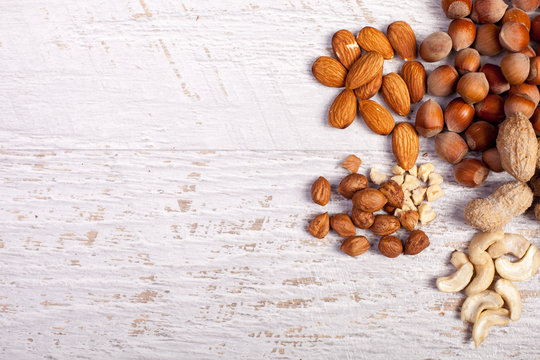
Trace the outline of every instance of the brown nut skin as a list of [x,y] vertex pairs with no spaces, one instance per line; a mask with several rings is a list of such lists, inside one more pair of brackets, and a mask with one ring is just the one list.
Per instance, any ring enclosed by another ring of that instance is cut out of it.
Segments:
[[435,151],[439,157],[443,160],[452,164],[456,164],[460,162],[468,152],[468,148],[467,144],[459,134],[452,132],[444,132],[439,134],[435,138]]
[[459,80],[457,86],[457,93],[462,97],[464,101],[468,103],[473,104],[477,103],[485,99],[488,94],[489,90],[489,84],[486,77],[484,73],[480,72],[469,72],[462,76]]
[[452,49],[452,39],[447,33],[443,32],[437,32],[430,35],[424,39],[420,46],[420,54],[421,58],[427,62],[436,62],[446,58]]
[[372,226],[375,219],[375,215],[374,214],[370,212],[366,212],[354,207],[353,208],[351,212],[351,218],[355,226],[361,229],[368,229]]
[[327,179],[321,176],[312,184],[311,191],[311,196],[313,201],[317,204],[324,206],[329,202],[331,194],[331,188],[330,184]]
[[354,257],[358,256],[366,252],[370,247],[369,242],[365,236],[351,236],[346,238],[343,242],[341,246],[341,250],[348,255]]
[[420,62],[416,61],[409,61],[404,63],[401,70],[401,75],[405,82],[409,91],[410,98],[412,103],[417,103],[421,101],[425,95],[426,89],[427,78],[425,68]]
[[504,171],[504,170],[501,163],[500,155],[496,147],[487,150],[483,152],[482,156],[482,160],[488,167],[491,171],[499,173]]
[[315,78],[322,84],[329,87],[341,87],[345,86],[345,81],[347,74],[347,69],[337,60],[327,56],[322,56],[315,61],[312,66],[312,72]]
[[540,42],[540,15],[538,15],[532,20],[531,25],[530,34],[533,40]]
[[477,34],[475,43],[474,47],[478,50],[481,55],[490,56],[494,56],[498,54],[502,51],[502,47],[499,42],[499,38],[500,28],[493,24],[487,24],[480,26],[477,30]]
[[476,36],[476,26],[468,17],[463,19],[456,19],[451,22],[448,29],[448,35],[452,38],[453,48],[456,52],[466,48],[470,47],[474,43]]
[[465,133],[466,140],[470,150],[475,151],[483,151],[488,149],[496,145],[496,140],[498,131],[495,126],[485,121],[479,121],[474,123],[469,127]]
[[357,173],[361,165],[362,161],[361,159],[354,155],[350,155],[342,162],[342,167],[346,169],[351,173]]
[[445,14],[448,18],[453,19],[463,18],[469,15],[472,9],[472,0],[441,0],[441,6]]
[[336,97],[331,106],[328,115],[328,121],[329,125],[335,128],[340,129],[344,129],[350,126],[354,121],[356,117],[357,113],[357,100],[355,95],[353,91],[345,89]]
[[505,102],[504,106],[504,110],[506,117],[512,116],[517,113],[521,113],[523,115],[527,118],[531,118],[533,116],[536,106],[532,100],[528,96],[512,95],[509,95]]
[[536,108],[536,109],[533,115],[530,120],[533,126],[533,130],[534,129],[537,136],[540,136],[540,108]]
[[540,92],[538,86],[525,83],[524,84],[514,85],[511,86],[508,95],[519,95],[528,98],[534,102],[537,107],[540,101]]
[[312,220],[309,225],[308,230],[310,234],[317,238],[321,239],[325,237],[328,233],[330,228],[330,221],[328,213],[324,213],[319,215]]
[[409,24],[403,21],[397,21],[390,24],[387,29],[387,35],[388,39],[394,50],[403,60],[407,61],[414,60],[417,56],[417,44],[416,37],[412,29]]
[[465,159],[458,164],[454,166],[454,177],[458,183],[467,187],[473,188],[483,184],[487,177],[489,173],[489,169],[482,161],[475,159],[470,159]]
[[509,51],[514,52],[518,52],[526,49],[529,44],[529,32],[527,28],[522,24],[514,21],[510,21],[503,24],[503,25],[499,34],[499,42],[503,48]]
[[403,228],[409,231],[413,231],[416,227],[418,223],[419,219],[419,214],[417,211],[411,210],[407,210],[402,213],[400,217],[400,221]]
[[476,72],[480,67],[481,62],[481,58],[479,52],[475,49],[471,48],[467,48],[462,50],[456,55],[455,60],[455,66],[458,72],[462,75],[469,72]]
[[393,215],[395,211],[397,208],[388,204],[387,204],[383,207],[383,211],[384,211],[388,214]]
[[431,99],[429,99],[420,106],[417,112],[415,122],[415,127],[417,132],[422,136],[426,138],[432,137],[436,135],[442,131],[444,127],[444,117],[443,112],[439,104]]
[[429,246],[430,242],[428,237],[423,231],[419,230],[414,230],[409,236],[405,244],[404,251],[404,255],[417,255]]
[[504,76],[499,66],[492,64],[484,64],[479,71],[485,74],[489,84],[489,92],[493,94],[502,94],[510,89],[510,85]]
[[487,121],[494,124],[498,124],[505,120],[505,113],[504,109],[505,101],[501,96],[494,94],[489,94],[484,100],[479,103],[475,104],[476,116],[480,119]]
[[525,12],[530,12],[536,10],[540,5],[540,0],[512,0],[512,5],[516,8],[523,10]]
[[474,118],[475,114],[475,108],[471,105],[466,103],[462,98],[459,97],[454,99],[449,103],[445,109],[444,114],[444,120],[447,127],[449,131],[460,133],[467,129],[472,122]]
[[356,236],[356,229],[351,219],[348,215],[344,214],[338,214],[333,216],[330,220],[330,225],[333,230],[339,235],[343,237]]
[[383,236],[379,242],[378,248],[381,254],[387,257],[391,258],[395,258],[399,256],[403,251],[403,245],[400,239],[394,236]]
[[528,75],[527,81],[529,84],[540,85],[540,56],[536,56],[531,58],[530,59],[530,68],[529,77]]
[[530,71],[530,59],[526,55],[519,53],[509,53],[504,55],[502,59],[500,64],[501,70],[504,76],[510,85],[514,85],[521,84],[528,78]]
[[334,35],[332,39],[332,46],[334,53],[341,63],[348,69],[352,66],[361,55],[362,51],[358,45],[356,38],[350,31],[346,30],[338,30]]
[[434,96],[447,96],[455,92],[456,85],[459,78],[459,75],[457,71],[453,66],[447,65],[441,65],[431,72],[427,79],[427,83],[428,93]]
[[525,55],[530,58],[536,57],[536,52],[533,48],[532,46],[528,45],[526,48],[519,52]]
[[400,185],[393,180],[389,180],[379,188],[379,191],[384,194],[387,200],[387,204],[395,208],[401,208],[403,204],[404,198],[404,194],[402,189]]
[[503,0],[477,0],[473,2],[473,7],[471,13],[471,19],[477,23],[495,23],[502,19],[505,13],[508,6]]
[[387,202],[385,195],[377,189],[370,188],[366,188],[355,193],[352,199],[354,207],[366,212],[375,212],[381,210]]
[[400,222],[395,216],[389,215],[377,215],[376,214],[374,224],[370,227],[370,231],[377,235],[389,235],[398,231],[401,226]]
[[507,10],[502,20],[502,21],[503,26],[505,23],[514,21],[519,23],[526,27],[527,31],[530,31],[531,25],[531,21],[529,17],[526,12],[518,8],[513,8]]
[[354,173],[348,175],[344,178],[343,178],[338,187],[338,193],[347,199],[351,199],[356,192],[363,189],[367,188],[369,186],[367,177],[360,174]]

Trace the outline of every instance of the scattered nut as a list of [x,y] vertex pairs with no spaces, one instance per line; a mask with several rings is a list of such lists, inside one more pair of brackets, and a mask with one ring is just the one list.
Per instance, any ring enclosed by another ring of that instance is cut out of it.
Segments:
[[419,206],[418,210],[420,222],[423,224],[421,225],[427,225],[437,217],[437,215],[430,205],[428,203],[424,203]]
[[407,255],[416,255],[423,251],[424,249],[428,247],[430,243],[428,237],[423,231],[419,230],[414,230],[409,236],[405,244],[405,249],[404,253]]
[[399,219],[403,216],[401,215],[405,212],[403,210],[398,208],[398,210],[397,208],[394,212],[394,216]]
[[412,194],[411,198],[415,206],[418,206],[424,201],[427,190],[427,188],[425,187],[419,187],[413,191]]
[[488,334],[489,328],[494,325],[506,325],[510,321],[509,312],[507,309],[499,308],[501,309],[487,310],[483,311],[475,323],[473,328],[472,335],[476,348],[484,341]]
[[427,182],[430,174],[434,171],[435,168],[433,164],[431,163],[423,163],[418,169],[418,176],[423,182]]
[[337,190],[339,194],[343,196],[348,199],[351,199],[356,192],[360,190],[364,189],[368,187],[368,182],[367,178],[363,175],[355,173],[353,173],[343,178],[339,185]]
[[381,173],[378,169],[374,168],[372,168],[370,172],[370,178],[373,183],[377,185],[380,185],[387,181],[387,176]]
[[464,253],[455,251],[452,255],[452,259],[451,262],[457,270],[454,274],[446,277],[441,277],[437,279],[436,284],[437,288],[442,292],[452,293],[461,291],[463,289],[468,285],[473,275],[473,266]]
[[500,279],[495,282],[494,288],[497,293],[500,294],[506,303],[510,311],[510,318],[512,321],[516,321],[520,319],[522,307],[521,306],[521,297],[519,292],[515,286],[511,281],[504,279]]
[[524,256],[530,245],[530,242],[524,236],[517,234],[504,234],[504,237],[500,238],[490,246],[487,250],[490,256],[494,259],[498,258],[506,254],[511,254],[520,260]]
[[349,155],[342,164],[342,167],[346,169],[351,173],[357,173],[360,166],[362,162],[361,159],[354,155]]
[[531,244],[524,257],[519,261],[512,263],[507,259],[502,257],[497,259],[495,262],[496,269],[499,275],[503,278],[514,281],[524,281],[535,275],[540,265],[540,254],[537,247],[533,244]]
[[369,228],[374,234],[383,236],[384,235],[389,235],[394,233],[398,231],[401,225],[399,221],[395,216],[389,215],[376,215],[373,225]]
[[322,206],[324,206],[329,202],[331,193],[331,187],[329,182],[325,178],[321,176],[312,184],[311,191],[311,196],[314,202]]
[[351,214],[351,218],[355,226],[361,229],[369,229],[372,225],[375,219],[375,215],[374,214],[370,212],[366,212],[354,207],[353,208]]
[[401,175],[405,174],[406,170],[405,170],[398,165],[394,165],[392,169],[392,173],[395,175]]
[[321,239],[325,237],[328,233],[330,228],[330,222],[328,212],[323,214],[319,215],[310,222],[308,230],[310,234],[317,238]]
[[353,206],[363,211],[370,212],[375,212],[381,210],[387,202],[387,199],[383,193],[376,189],[370,188],[366,188],[355,193],[352,199],[353,201]]
[[429,180],[428,185],[430,186],[439,185],[443,184],[444,181],[443,176],[437,173],[431,173],[429,176]]
[[405,211],[411,210],[418,211],[417,207],[416,206],[413,201],[411,196],[406,196],[403,203],[402,210]]
[[465,301],[462,306],[461,313],[461,320],[470,322],[475,323],[479,317],[482,311],[486,310],[497,309],[502,307],[504,303],[503,299],[497,292],[490,290],[486,290],[479,293],[467,297]]
[[401,186],[393,180],[390,180],[382,185],[378,190],[383,193],[388,200],[387,205],[397,208],[401,208],[403,204],[404,198],[404,193]]
[[428,202],[434,201],[438,199],[444,195],[443,191],[439,185],[434,185],[427,188],[426,198]]
[[[493,261],[487,252],[483,252],[481,258],[483,258],[483,262],[474,264],[474,268],[476,275],[472,280],[465,290],[466,295],[470,296],[485,290],[490,286],[493,281],[495,273],[495,267]],[[471,260],[472,263],[472,257]]]
[[418,177],[418,168],[415,164],[413,167],[408,170],[409,174],[415,177]]
[[367,251],[371,247],[366,237],[362,236],[350,236],[344,240],[341,246],[341,250],[347,254],[353,257],[359,256]]
[[330,221],[330,225],[333,230],[339,235],[343,237],[347,237],[356,235],[356,229],[349,216],[345,214],[337,214],[332,217]]
[[419,219],[419,215],[417,211],[411,210],[403,211],[399,209],[396,209],[396,213],[398,210],[400,211],[399,216],[394,213],[395,216],[399,218],[401,223],[402,227],[409,231],[413,231],[416,227],[418,223]]
[[395,182],[399,185],[401,186],[403,184],[404,180],[404,175],[397,175],[392,177],[391,176],[391,180]]
[[402,189],[411,191],[421,186],[421,184],[419,180],[414,176],[410,175],[406,175],[405,178],[405,179],[402,185]]
[[398,257],[403,251],[403,245],[400,239],[394,236],[383,236],[379,242],[378,248],[381,253],[382,254],[387,257],[392,258]]

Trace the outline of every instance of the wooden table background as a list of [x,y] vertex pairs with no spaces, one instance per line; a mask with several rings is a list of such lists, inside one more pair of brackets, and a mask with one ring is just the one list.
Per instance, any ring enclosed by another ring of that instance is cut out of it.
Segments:
[[[328,127],[325,112],[339,90],[322,87],[313,79],[309,68],[316,57],[330,54],[331,34],[344,27],[355,32],[367,24],[384,30],[392,20],[406,20],[413,26],[420,41],[432,32],[448,28],[438,1],[370,0],[260,0],[124,0],[107,0],[0,1],[0,142],[1,214],[0,251],[0,357],[6,359],[254,359],[523,358],[539,358],[540,276],[518,285],[524,300],[522,321],[494,329],[480,349],[474,351],[469,328],[458,319],[464,295],[439,293],[433,284],[436,277],[453,272],[448,260],[453,249],[465,249],[474,231],[465,225],[461,211],[468,200],[488,193],[509,175],[491,175],[484,187],[470,191],[454,184],[449,167],[434,158],[432,141],[421,140],[421,152],[446,176],[445,197],[433,204],[440,218],[426,229],[433,244],[419,256],[387,259],[374,250],[354,259],[339,252],[340,239],[333,233],[324,240],[313,239],[306,231],[308,221],[322,209],[309,200],[309,186],[321,174],[336,185],[346,172],[338,164],[352,152],[363,158],[362,173],[374,166],[388,173],[393,163],[389,138],[373,135],[360,120],[343,132]],[[511,223],[506,230],[522,233],[538,244],[539,226],[528,213]],[[328,209],[332,213],[349,210],[349,203],[334,195]],[[402,63],[397,58],[385,64],[385,71],[395,71]]]

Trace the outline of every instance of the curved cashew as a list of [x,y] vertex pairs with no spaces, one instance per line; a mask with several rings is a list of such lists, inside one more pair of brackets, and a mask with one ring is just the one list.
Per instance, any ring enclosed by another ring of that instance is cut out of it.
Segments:
[[488,248],[488,252],[492,258],[496,259],[503,255],[507,254],[511,254],[520,259],[524,256],[526,252],[530,245],[530,243],[524,236],[517,234],[505,234],[503,239],[496,242]]
[[485,261],[482,263],[474,265],[474,269],[476,273],[475,277],[470,283],[467,287],[465,291],[466,295],[469,296],[479,293],[485,290],[490,286],[493,281],[495,270],[493,261],[487,252],[484,252],[477,256],[477,261]]
[[515,286],[511,281],[504,279],[499,279],[494,286],[495,291],[502,296],[508,307],[510,311],[510,318],[512,321],[516,321],[520,319],[521,311],[521,298],[519,292]]
[[526,280],[536,274],[540,265],[540,254],[537,247],[533,244],[531,244],[524,257],[520,260],[516,262],[511,262],[504,258],[498,258],[495,262],[496,269],[500,276],[506,279],[514,281],[521,281]]
[[475,323],[482,312],[487,309],[494,309],[501,308],[504,303],[503,298],[496,291],[486,290],[471,296],[467,298],[463,304],[461,312],[461,320],[470,322]]
[[458,269],[454,274],[446,277],[441,277],[437,279],[436,284],[438,289],[443,292],[459,292],[468,285],[473,274],[473,265],[469,261],[467,257],[464,253],[460,252],[454,252],[451,259],[451,263]]
[[494,325],[500,325],[498,326],[506,325],[510,321],[509,312],[507,309],[500,308],[498,309],[490,310],[486,310],[481,313],[474,325],[472,333],[472,336],[475,343],[475,347],[477,347],[484,341],[488,334],[489,328]]
[[493,244],[499,241],[504,240],[504,232],[501,230],[494,232],[485,232],[476,234],[471,241],[469,248],[469,255],[470,261],[474,264],[482,264],[486,258],[482,254]]

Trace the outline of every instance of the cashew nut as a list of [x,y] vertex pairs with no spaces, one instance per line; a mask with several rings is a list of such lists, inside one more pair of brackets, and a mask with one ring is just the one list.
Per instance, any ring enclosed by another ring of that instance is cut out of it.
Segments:
[[469,246],[469,255],[470,261],[474,264],[482,264],[487,259],[483,254],[490,246],[496,242],[504,239],[504,232],[500,230],[495,232],[485,232],[477,233],[473,238]]
[[[487,252],[481,252],[476,260],[481,264],[474,264],[474,268],[476,275],[470,283],[465,290],[466,295],[469,296],[476,294],[485,290],[490,286],[493,281],[495,270],[493,261]],[[473,259],[470,257],[471,261]]]
[[454,252],[451,259],[451,263],[456,267],[457,271],[453,274],[449,276],[445,277],[441,277],[436,280],[436,285],[439,290],[443,292],[458,292],[465,288],[470,281],[472,277],[473,273],[473,265],[469,261],[464,253],[460,252]]
[[540,265],[540,254],[537,247],[532,243],[522,259],[516,262],[511,262],[505,258],[498,258],[495,262],[496,269],[500,276],[506,279],[514,281],[524,281],[536,274]]
[[502,240],[499,240],[492,245],[487,250],[491,257],[495,259],[503,255],[507,254],[511,254],[520,259],[524,256],[526,252],[530,245],[530,243],[524,236],[517,234],[506,234]]
[[494,290],[499,294],[500,294],[506,303],[510,311],[510,318],[512,321],[516,321],[520,319],[521,311],[521,298],[519,292],[515,286],[511,281],[504,279],[499,279],[496,283],[495,281]]
[[473,327],[472,336],[475,343],[475,347],[477,347],[484,341],[488,334],[489,328],[494,325],[500,325],[498,326],[506,325],[510,321],[509,312],[507,309],[499,308],[500,309],[487,310],[483,311],[478,318]]
[[487,309],[494,309],[501,308],[504,303],[503,298],[496,291],[486,290],[476,294],[468,297],[465,301],[462,306],[461,315],[461,320],[470,322],[475,323],[482,312]]

